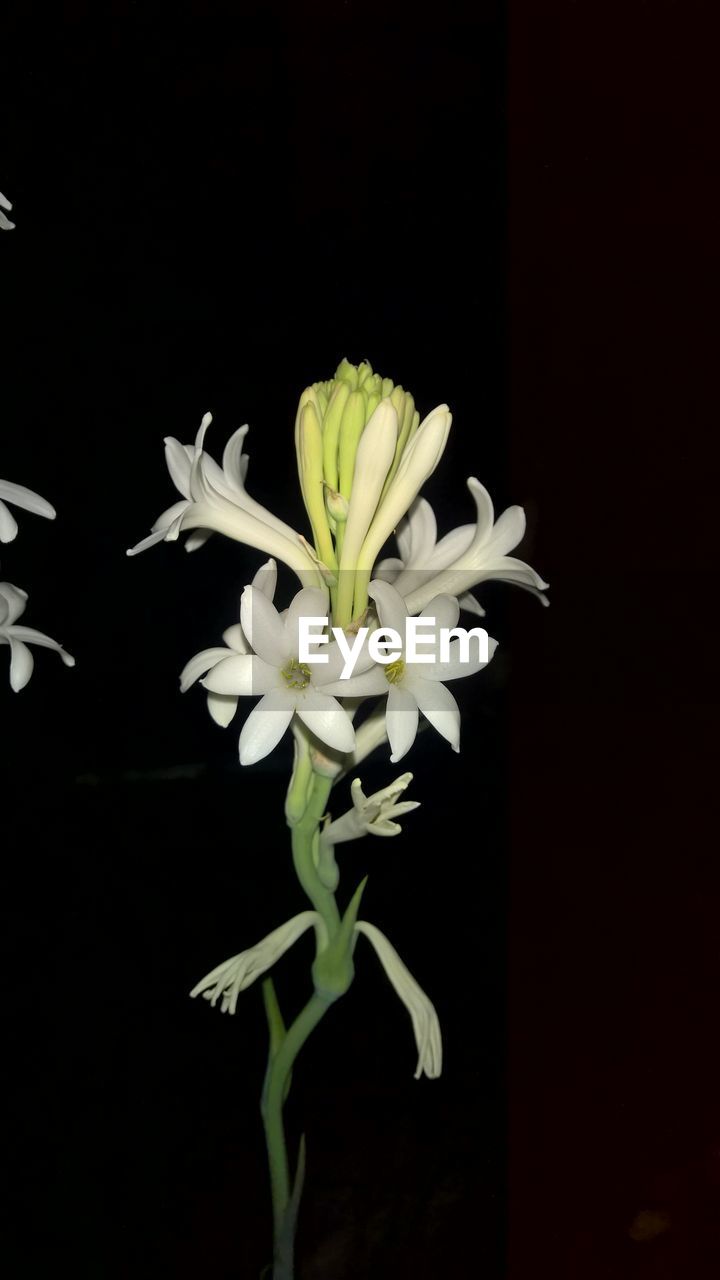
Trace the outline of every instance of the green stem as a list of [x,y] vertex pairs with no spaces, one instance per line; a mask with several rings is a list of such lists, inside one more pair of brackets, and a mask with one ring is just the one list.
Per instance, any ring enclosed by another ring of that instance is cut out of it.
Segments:
[[271,1181],[275,1250],[275,1280],[291,1280],[293,1272],[294,1221],[287,1222],[287,1212],[291,1197],[290,1176],[283,1120],[283,1108],[287,1083],[295,1060],[303,1045],[330,1006],[330,1002],[315,993],[290,1027],[278,1051],[269,1064],[261,1105],[261,1109],[265,1132]]

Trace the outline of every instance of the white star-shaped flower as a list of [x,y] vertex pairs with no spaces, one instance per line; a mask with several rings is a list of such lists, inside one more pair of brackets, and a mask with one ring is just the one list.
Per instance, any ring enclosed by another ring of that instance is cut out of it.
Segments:
[[[440,661],[440,630],[457,626],[459,606],[456,598],[444,595],[434,597],[419,616],[434,621],[434,627],[427,625],[420,659],[411,659],[404,645],[409,612],[404,600],[392,584],[376,580],[371,583],[368,592],[375,604],[381,627],[395,630],[403,643],[402,653],[386,666],[378,665],[355,679],[355,692],[362,695],[387,693],[386,728],[392,752],[391,761],[396,764],[407,752],[416,738],[420,710],[434,728],[459,752],[460,712],[456,700],[443,682],[468,676],[484,668],[488,664],[481,659],[478,644],[472,645],[467,660],[461,660],[459,639],[453,639],[449,646],[449,660]],[[488,662],[492,657],[498,644],[494,639],[488,637]]]
[[55,519],[56,513],[52,505],[35,492],[23,486],[4,480],[0,480],[0,542],[8,543],[14,540],[18,531],[17,523],[6,504],[10,503],[20,508],[49,519]]
[[17,624],[17,619],[23,614],[28,597],[26,592],[7,582],[1,582],[0,587],[0,644],[9,644],[11,657],[10,668],[10,683],[13,690],[18,693],[29,682],[34,668],[34,658],[27,645],[30,643],[56,651],[66,666],[71,667],[75,665],[75,659],[54,640],[37,630]]
[[[263,758],[277,745],[296,714],[321,743],[345,754],[353,750],[356,739],[350,718],[334,693],[353,697],[355,677],[341,682],[339,678],[345,662],[336,644],[327,646],[329,662],[309,664],[299,661],[299,628],[301,618],[327,616],[327,593],[317,588],[303,588],[294,598],[284,616],[280,615],[274,605],[257,587],[248,586],[243,593],[241,601],[241,627],[253,653],[226,656],[210,669],[202,682],[206,689],[227,696],[263,696],[244,724],[240,737],[240,762],[246,766]],[[332,693],[325,691],[324,686],[330,686]]]

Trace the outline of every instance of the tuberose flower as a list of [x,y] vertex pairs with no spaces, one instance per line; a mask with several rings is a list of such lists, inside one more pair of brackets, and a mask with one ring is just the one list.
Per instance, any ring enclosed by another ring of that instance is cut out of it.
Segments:
[[35,629],[16,624],[16,620],[21,616],[24,611],[28,597],[26,592],[7,582],[1,582],[0,587],[0,644],[9,644],[11,657],[10,668],[10,683],[13,690],[18,693],[29,682],[34,668],[34,658],[27,645],[30,643],[56,651],[66,666],[71,667],[75,665],[75,659],[54,640]]
[[[431,505],[425,498],[418,496],[398,526],[396,536],[400,556],[386,558],[375,565],[374,576],[393,585],[403,596],[429,581],[469,547],[474,533],[474,525],[462,526],[438,541],[436,516]],[[458,595],[459,607],[478,616],[485,616],[485,611],[470,591]]]
[[10,503],[20,508],[49,519],[54,519],[56,515],[55,510],[50,503],[33,491],[23,486],[4,480],[0,480],[0,542],[8,543],[14,540],[18,531],[17,523],[9,509],[6,503]]
[[249,585],[243,593],[241,601],[241,626],[254,653],[250,654],[233,654],[211,668],[201,683],[209,690],[234,697],[263,695],[244,724],[240,737],[240,762],[246,766],[263,758],[280,742],[295,713],[321,742],[342,753],[352,752],[355,742],[354,730],[348,714],[336,697],[324,691],[325,684],[350,697],[354,695],[354,676],[340,684],[339,679],[344,661],[336,645],[329,645],[328,663],[307,665],[299,660],[299,626],[301,618],[326,616],[328,595],[318,588],[304,588],[294,597],[285,616],[281,617],[272,602],[255,587]]
[[444,595],[436,596],[419,616],[434,621],[434,630],[428,625],[425,632],[428,643],[423,645],[422,655],[412,660],[404,646],[409,612],[405,602],[392,585],[381,581],[372,581],[368,592],[375,603],[381,627],[395,630],[404,644],[401,655],[385,666],[378,665],[356,679],[356,693],[361,694],[387,693],[386,730],[392,751],[391,760],[395,763],[407,753],[417,736],[419,710],[435,729],[459,752],[460,712],[456,700],[443,682],[471,675],[485,667],[495,652],[498,642],[488,637],[487,662],[482,658],[479,645],[475,644],[461,661],[460,639],[452,639],[449,648],[449,661],[440,661],[440,630],[455,628],[459,615],[458,599]]
[[416,1080],[423,1074],[432,1079],[440,1077],[442,1069],[442,1041],[439,1021],[435,1007],[409,971],[388,939],[377,927],[366,921],[356,921],[355,933],[363,935],[369,940],[382,964],[388,978],[410,1015],[418,1051],[418,1060],[415,1075]]
[[[507,554],[520,543],[525,533],[526,523],[523,508],[517,505],[509,507],[495,521],[493,505],[489,493],[476,478],[470,477],[467,483],[476,505],[476,524],[459,526],[430,548],[430,535],[435,536],[428,512],[429,503],[415,514],[414,535],[419,545],[417,552],[413,546],[414,566],[404,562],[404,571],[393,583],[404,599],[411,614],[418,612],[438,593],[446,593],[463,598],[472,588],[489,579],[502,580],[531,590],[545,604],[549,603],[542,593],[548,585],[529,564]],[[434,571],[428,575],[423,572],[426,568]],[[418,570],[423,576],[418,581]]]
[[324,843],[334,845],[369,835],[389,837],[401,834],[402,827],[394,819],[419,807],[420,801],[398,801],[398,797],[402,795],[413,778],[412,772],[405,772],[392,783],[368,797],[363,792],[361,780],[355,777],[351,785],[352,808],[336,820],[329,823],[322,831],[321,838]]

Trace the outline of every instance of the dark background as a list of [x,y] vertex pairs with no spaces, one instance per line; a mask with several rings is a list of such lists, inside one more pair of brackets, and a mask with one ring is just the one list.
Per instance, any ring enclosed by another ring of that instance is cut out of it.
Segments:
[[[161,450],[167,433],[190,441],[206,408],[216,416],[207,444],[216,455],[233,428],[248,420],[251,493],[299,524],[291,429],[298,392],[347,355],[404,382],[424,411],[448,399],[456,426],[429,493],[445,529],[472,518],[464,477],[479,474],[497,503],[523,502],[530,528],[521,552],[552,582],[552,609],[495,584],[483,596],[501,650],[485,677],[463,690],[463,753],[423,734],[410,761],[423,807],[397,842],[348,851],[344,886],[370,871],[364,913],[386,930],[439,1007],[447,1054],[443,1080],[416,1083],[410,1024],[371,956],[294,1073],[291,1132],[307,1129],[309,1173],[299,1247],[302,1277],[462,1276],[651,1277],[717,1274],[720,1134],[717,1093],[718,879],[714,816],[713,469],[716,176],[711,48],[704,5],[610,4],[359,5],[183,4],[169,17],[139,5],[9,6],[3,18],[1,190],[14,202],[15,232],[2,235],[4,474],[49,496],[60,512],[54,527],[27,515],[0,561],[3,575],[30,590],[27,620],[61,639],[79,660],[72,673],[41,651],[28,689],[4,694],[6,1143],[9,1273],[23,1278],[61,1267],[83,1277],[256,1277],[268,1256],[269,1209],[257,1099],[266,1053],[259,993],[249,992],[234,1021],[189,1003],[185,992],[205,971],[302,907],[289,867],[281,808],[289,751],[240,773],[234,727],[223,733],[209,721],[198,690],[181,699],[176,676],[188,656],[219,639],[260,556],[217,538],[194,556],[164,545],[130,561],[123,555],[173,497]],[[288,961],[278,979],[283,1008],[298,1007],[307,982]],[[362,775],[379,786],[390,776],[383,756]]]

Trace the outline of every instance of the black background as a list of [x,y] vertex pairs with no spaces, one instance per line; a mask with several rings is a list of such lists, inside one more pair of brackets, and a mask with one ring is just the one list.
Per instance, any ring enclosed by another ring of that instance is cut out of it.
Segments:
[[[248,420],[251,493],[299,525],[291,428],[298,391],[347,355],[404,382],[424,411],[448,399],[456,425],[429,492],[445,529],[472,517],[464,477],[477,473],[501,507],[523,502],[530,527],[521,551],[552,583],[552,609],[495,584],[483,596],[501,651],[485,676],[462,691],[464,750],[457,758],[432,734],[422,736],[410,761],[423,807],[393,844],[348,850],[344,885],[371,873],[363,912],[388,932],[439,1008],[447,1051],[443,1080],[416,1083],[410,1024],[371,956],[294,1074],[291,1132],[307,1129],[309,1176],[298,1250],[304,1279],[398,1274],[586,1277],[716,1275],[720,1148],[717,1090],[718,880],[714,816],[713,466],[716,174],[711,49],[703,5],[542,3],[529,5],[184,4],[167,16],[147,5],[9,6],[3,18],[1,189],[13,200],[16,231],[2,236],[4,474],[49,496],[60,513],[54,527],[27,515],[0,561],[3,575],[30,590],[27,620],[61,639],[79,660],[72,673],[41,652],[29,687],[3,696],[6,1142],[9,1273],[22,1278],[62,1267],[81,1277],[255,1277],[268,1258],[269,1210],[257,1099],[266,1052],[259,994],[251,991],[234,1021],[189,1003],[186,992],[202,973],[298,909],[281,810],[289,750],[241,774],[234,727],[223,733],[209,721],[199,691],[179,697],[176,674],[192,653],[219,640],[260,557],[217,538],[194,556],[164,545],[130,561],[123,555],[173,497],[161,450],[165,434],[191,440],[204,410],[212,409],[211,452]],[[286,962],[279,981],[283,1008],[296,1008],[307,990],[302,971]],[[635,1240],[639,1211],[665,1214],[655,1239]],[[390,774],[382,757],[364,776],[382,786]]]

